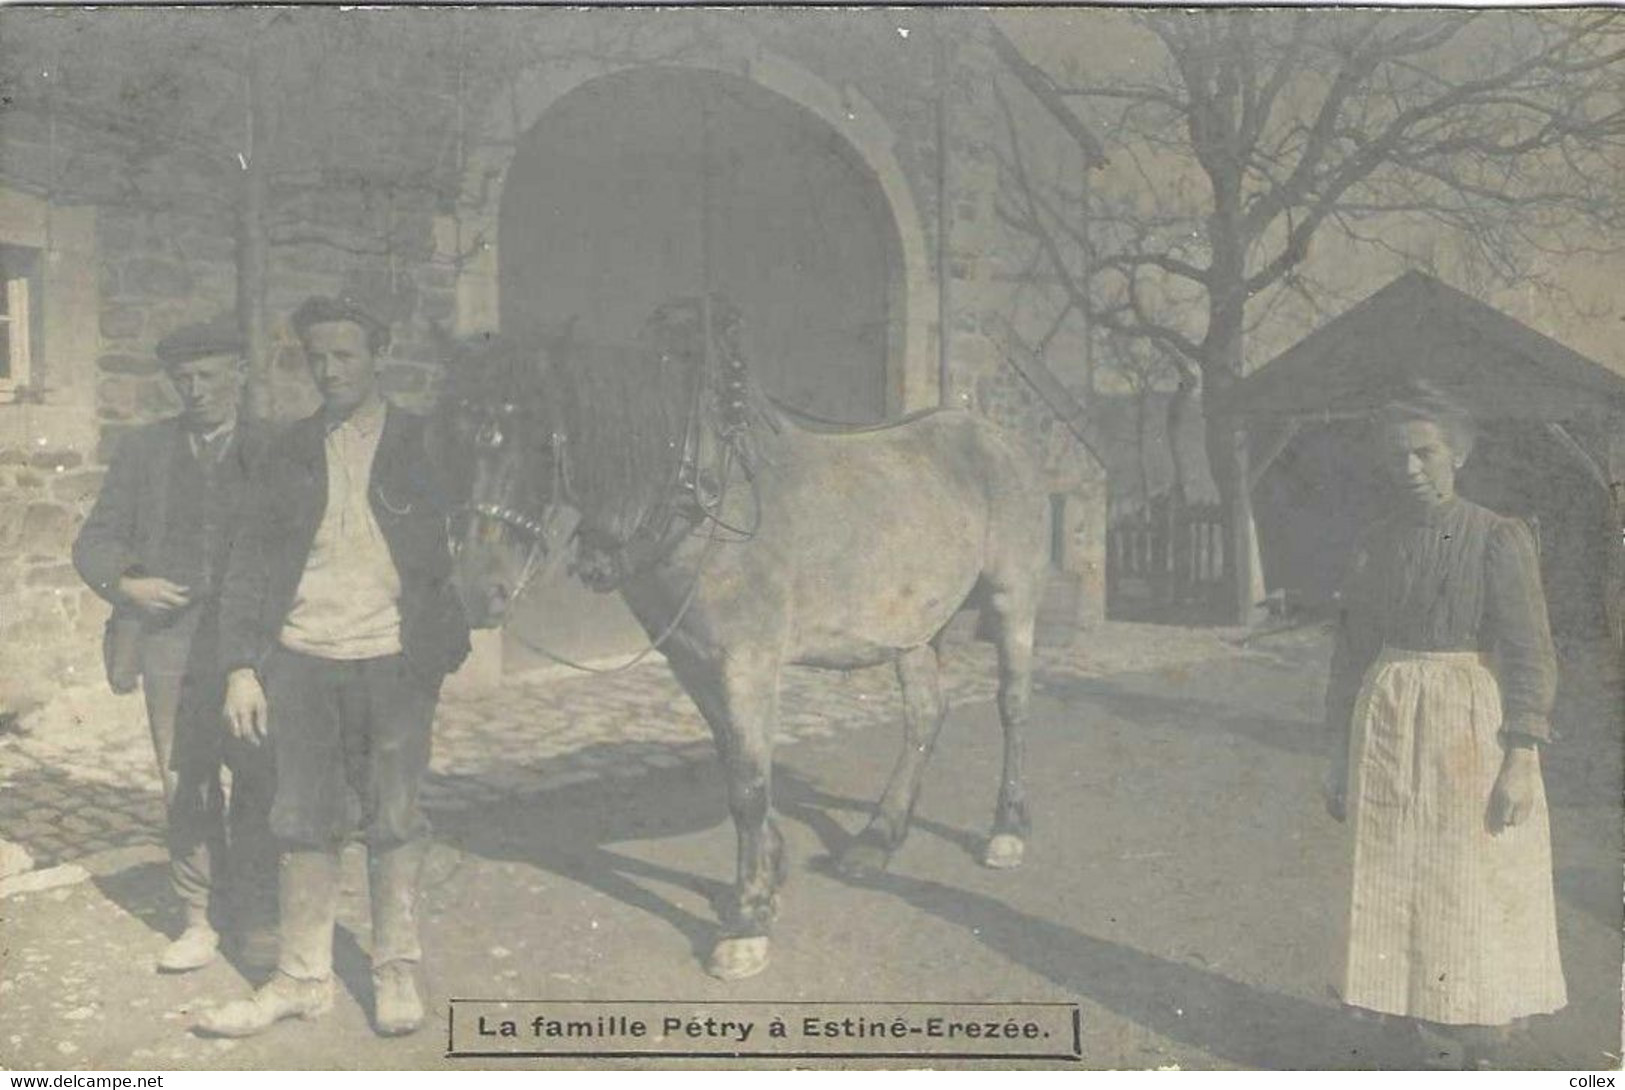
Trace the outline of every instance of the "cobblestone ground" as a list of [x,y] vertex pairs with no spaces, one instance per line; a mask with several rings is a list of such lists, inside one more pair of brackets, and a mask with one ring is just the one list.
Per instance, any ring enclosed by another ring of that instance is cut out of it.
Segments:
[[[496,691],[479,695],[448,695],[441,703],[435,729],[435,754],[423,798],[431,816],[531,796],[605,776],[632,776],[714,758],[709,733],[695,708],[657,657],[631,670],[612,675],[540,675],[507,679]],[[162,843],[162,797],[139,696],[117,697],[95,689],[73,689],[0,739],[0,839],[26,847],[39,869]],[[1074,679],[1171,666],[1240,653],[1231,632],[1112,623],[1065,648],[1040,649],[1037,688]],[[901,704],[890,667],[840,673],[791,668],[784,679],[780,746],[900,720]],[[954,705],[990,700],[997,687],[991,644],[970,642],[944,648],[944,687]]]
[[[744,982],[716,982],[701,967],[732,885],[734,848],[721,776],[699,723],[658,664],[617,676],[510,679],[496,695],[447,699],[435,767],[436,839],[424,883],[425,981],[434,1024],[443,1026],[451,996],[822,1003],[868,1000],[1078,1002],[1085,1067],[1414,1068],[1421,1056],[1411,1035],[1347,1016],[1326,993],[1346,835],[1322,810],[1320,708],[1329,643],[1313,629],[1237,645],[1233,633],[1113,626],[1041,660],[1027,775],[1037,814],[1026,867],[995,872],[976,861],[996,789],[1001,751],[991,694],[991,647],[956,645],[948,655],[949,686],[959,701],[927,776],[911,835],[884,875],[852,882],[828,865],[866,816],[897,744],[897,698],[887,671],[791,675],[775,801],[792,871],[768,969]],[[388,1040],[372,1033],[365,853],[347,851],[335,946],[336,1002],[331,1016],[239,1042],[201,1040],[187,1031],[199,1011],[244,994],[259,977],[228,957],[194,974],[155,974],[150,963],[180,924],[157,848],[154,777],[136,702],[78,692],[0,744],[6,834],[23,827],[49,865],[0,884],[0,1067],[25,1070],[466,1068],[515,1064],[450,1058],[439,1032]],[[1620,660],[1611,648],[1567,648],[1548,777],[1560,935],[1571,1003],[1512,1044],[1498,1066],[1580,1071],[1619,1067]],[[108,826],[100,839],[82,830],[96,817]]]

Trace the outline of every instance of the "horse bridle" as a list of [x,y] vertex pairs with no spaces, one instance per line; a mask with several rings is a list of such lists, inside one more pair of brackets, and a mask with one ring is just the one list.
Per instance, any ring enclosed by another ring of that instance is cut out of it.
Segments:
[[[736,356],[727,359],[722,391],[725,405],[718,436],[722,444],[716,495],[708,498],[699,463],[699,431],[707,389],[703,379],[696,387],[673,484],[677,493],[691,497],[688,505],[677,499],[667,508],[665,524],[655,536],[668,539],[663,553],[676,546],[676,538],[668,538],[671,518],[687,506],[694,523],[688,533],[707,525],[708,533],[693,580],[668,626],[628,662],[607,670],[575,662],[541,646],[536,649],[563,664],[592,673],[617,672],[631,668],[665,643],[682,621],[697,594],[703,572],[716,546],[724,540],[719,530],[740,542],[754,537],[762,515],[756,480],[741,455],[740,442],[747,427],[745,416],[745,367]],[[548,535],[547,521],[559,510],[573,510],[565,434],[556,427],[549,432],[552,478],[548,513],[537,515],[511,506],[488,503],[469,504],[463,508],[479,518],[495,522],[521,533],[528,542],[525,559],[509,598],[516,601],[545,564],[543,553]],[[746,528],[732,526],[721,517],[734,465],[742,465],[754,503],[756,525]],[[488,452],[500,449],[505,441],[500,418],[517,416],[520,406],[507,400],[488,412],[475,437],[475,446]],[[574,521],[559,535],[560,545],[551,556],[564,556],[564,545],[576,532]],[[708,306],[703,318],[709,352],[712,333]],[[472,410],[473,404],[465,399],[459,407]]]
[[[581,671],[594,674],[619,673],[637,666],[648,656],[661,648],[682,622],[700,589],[700,578],[719,539],[716,529],[727,526],[710,510],[696,486],[695,493],[703,516],[701,522],[710,522],[710,530],[694,577],[669,625],[630,659],[609,669],[575,661],[533,641],[523,641],[552,660]],[[518,600],[537,573],[547,567],[542,554],[548,531],[543,518],[511,506],[489,503],[471,503],[460,509],[520,532],[528,541],[526,557],[508,600]],[[552,454],[552,497],[569,498],[569,488],[565,454],[566,436],[554,430],[549,434],[549,448]],[[486,420],[476,434],[476,446],[488,451],[499,450],[505,439],[497,419]],[[562,557],[565,551],[562,545],[575,534],[577,514],[560,536],[561,544],[550,556]],[[726,498],[728,461],[724,456],[720,491],[716,501],[718,509]],[[511,402],[498,406],[493,416],[513,416],[518,410]],[[574,511],[573,507],[553,503],[548,512]],[[453,541],[453,554],[460,550],[460,543]],[[471,407],[465,400],[461,407]]]
[[[517,601],[542,566],[547,535],[546,514],[530,513],[516,507],[492,503],[470,503],[459,509],[479,519],[497,523],[519,533],[526,544],[526,556],[509,598]],[[499,418],[517,415],[519,408],[514,402],[506,401],[488,411],[488,418],[481,422],[473,440],[477,449],[495,452],[507,441]],[[553,489],[549,495],[561,496],[564,435],[554,430],[549,436],[548,446],[552,455]],[[453,557],[462,550],[461,540],[453,535],[450,546]],[[473,403],[466,398],[459,403],[459,408],[472,411]]]

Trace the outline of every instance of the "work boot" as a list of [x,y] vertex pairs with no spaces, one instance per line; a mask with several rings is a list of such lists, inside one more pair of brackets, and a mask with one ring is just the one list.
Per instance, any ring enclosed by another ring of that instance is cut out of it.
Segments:
[[416,963],[404,961],[393,961],[373,967],[372,978],[374,993],[374,1026],[377,1033],[383,1036],[400,1036],[416,1032],[424,1022],[425,1012],[416,983]]
[[250,998],[236,1001],[201,1014],[194,1028],[205,1036],[240,1038],[260,1034],[280,1020],[293,1017],[312,1019],[329,1012],[333,1002],[332,977],[321,980],[298,980],[278,970],[269,982],[257,990]]
[[187,922],[181,934],[167,945],[157,959],[156,966],[161,973],[180,973],[200,969],[214,961],[218,953],[219,935],[209,922],[205,910],[189,908]]
[[282,1019],[291,1017],[314,1018],[332,1008],[332,944],[341,876],[340,857],[336,851],[300,851],[287,853],[282,859],[279,892],[280,920],[276,974],[249,999],[234,1002],[203,1014],[195,1027],[201,1034],[242,1038],[262,1032]]
[[415,977],[421,951],[417,914],[417,901],[422,869],[429,842],[420,840],[380,850],[369,847],[368,859],[370,903],[373,927],[372,948],[375,1029],[382,1035],[401,1035],[417,1031],[425,1016]]

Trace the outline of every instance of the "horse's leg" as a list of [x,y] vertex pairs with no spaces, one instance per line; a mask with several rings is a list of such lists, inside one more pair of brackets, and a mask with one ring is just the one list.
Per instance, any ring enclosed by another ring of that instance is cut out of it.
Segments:
[[762,971],[768,961],[768,935],[778,908],[777,888],[785,878],[783,839],[771,815],[771,749],[778,718],[779,663],[771,657],[745,652],[729,656],[719,669],[704,667],[679,653],[667,655],[676,673],[711,726],[727,782],[729,807],[737,832],[737,876],[734,904],[725,907],[722,932],[710,955],[706,971],[722,979],[740,979]]
[[725,669],[723,679],[724,722],[713,726],[728,783],[729,805],[738,836],[736,901],[724,920],[722,934],[712,951],[707,971],[723,980],[740,979],[762,971],[768,961],[768,935],[778,908],[777,888],[784,878],[783,839],[771,816],[771,749],[778,718],[778,663],[770,662],[751,663],[732,660]]
[[991,587],[988,604],[994,620],[999,669],[998,709],[1004,736],[1003,769],[991,838],[984,848],[983,864],[1000,870],[1020,866],[1030,825],[1024,782],[1025,729],[1028,718],[1032,685],[1034,638],[1038,595],[1036,582],[1029,579]]
[[948,709],[940,690],[937,648],[929,644],[905,651],[895,663],[903,698],[905,731],[903,749],[869,824],[841,853],[836,864],[842,872],[856,876],[884,871],[892,853],[905,838],[925,768]]

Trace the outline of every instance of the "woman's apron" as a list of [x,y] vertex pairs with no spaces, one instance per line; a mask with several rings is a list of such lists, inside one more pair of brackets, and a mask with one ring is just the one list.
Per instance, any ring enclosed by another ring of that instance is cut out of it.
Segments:
[[1489,801],[1503,760],[1500,691],[1478,652],[1421,652],[1386,647],[1367,673],[1353,713],[1350,739],[1347,820],[1353,863],[1339,992],[1346,1004],[1440,1023],[1495,1025],[1564,1007],[1566,997],[1557,944],[1547,805],[1538,778],[1533,810],[1522,824],[1493,833],[1488,826]]

